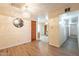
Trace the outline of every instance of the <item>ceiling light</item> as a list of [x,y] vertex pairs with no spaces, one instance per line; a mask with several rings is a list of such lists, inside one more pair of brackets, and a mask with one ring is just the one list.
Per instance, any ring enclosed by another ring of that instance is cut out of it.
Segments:
[[25,13],[22,13],[22,18],[25,18],[30,19],[31,17],[31,13],[27,12],[23,12]]

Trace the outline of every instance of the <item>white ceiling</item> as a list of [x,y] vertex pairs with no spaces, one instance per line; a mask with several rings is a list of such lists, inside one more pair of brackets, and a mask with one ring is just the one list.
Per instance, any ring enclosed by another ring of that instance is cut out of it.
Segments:
[[50,17],[51,15],[55,16],[56,13],[56,16],[58,12],[59,14],[61,9],[63,12],[65,8],[68,7],[74,6],[78,8],[79,4],[75,4],[71,3],[73,4],[63,3],[13,3],[15,4],[11,3],[7,4],[9,3],[4,4],[6,3],[2,4],[0,2],[0,14],[2,14],[10,16],[15,16],[19,15],[21,10],[24,9],[25,6],[25,10],[27,10],[31,12],[33,16],[36,16],[34,17],[41,15],[41,16],[44,15],[48,14]]
[[26,3],[27,7],[28,5],[27,9],[29,9],[32,13],[34,16],[40,15],[44,15],[48,14],[49,16],[53,15],[54,17],[56,13],[57,16],[57,12],[59,14],[61,14],[61,11],[65,12],[64,11],[65,8],[75,6],[73,7],[79,8],[79,4],[77,3],[70,3],[72,4],[66,3],[39,3],[33,4],[35,3],[29,4]]
[[49,18],[54,17],[60,14],[64,13],[64,9],[70,7],[70,8],[73,7],[79,8],[79,4],[75,4],[71,3],[73,4],[63,3],[41,3],[37,4],[28,4],[30,5],[26,4],[28,6],[27,9],[29,9],[35,17],[40,16],[40,22],[46,22],[47,20],[43,17],[48,14]]
[[49,14],[51,15],[53,11],[56,12],[54,11],[64,7],[68,5],[69,4],[62,4],[50,3],[40,3],[34,4],[35,3],[31,4],[25,4],[29,7],[25,8],[28,9],[33,15],[33,17],[34,15],[37,20],[36,16],[37,18],[39,15],[40,19],[39,18],[40,21],[38,22],[43,23],[48,21],[45,16]]
[[[38,15],[48,13],[52,11],[54,11],[58,9],[62,8],[68,5],[69,4],[63,4],[59,3],[61,4],[51,3],[40,3],[36,4],[29,4],[31,5],[26,4],[28,5],[27,10],[28,8],[31,9],[31,11],[34,15]],[[30,7],[31,8],[29,8],[29,7]]]

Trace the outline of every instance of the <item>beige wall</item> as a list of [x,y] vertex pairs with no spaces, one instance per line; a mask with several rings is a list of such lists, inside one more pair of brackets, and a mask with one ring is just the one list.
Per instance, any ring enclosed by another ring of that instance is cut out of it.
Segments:
[[54,46],[59,47],[60,46],[59,43],[59,22],[58,24],[59,20],[58,17],[56,17],[51,19],[50,19],[48,23],[48,36],[49,44]]
[[21,28],[16,28],[13,24],[13,18],[6,16],[4,16],[0,15],[0,49],[7,48],[13,46],[17,46],[15,45],[26,43],[31,41],[31,21],[29,20],[23,20],[24,22],[24,26]]
[[5,3],[4,4],[0,4],[0,49],[6,48],[14,46],[21,44],[26,43],[31,41],[31,20],[24,20],[23,18],[24,24],[25,25],[21,28],[16,28],[13,24],[13,19],[17,17],[21,17],[22,13],[21,15],[21,9],[19,9],[15,7]]

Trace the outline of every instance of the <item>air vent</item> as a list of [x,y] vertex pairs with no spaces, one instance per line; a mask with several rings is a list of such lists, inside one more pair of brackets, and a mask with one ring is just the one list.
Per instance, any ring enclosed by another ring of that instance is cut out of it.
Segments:
[[70,8],[67,8],[69,13],[70,9]]
[[66,7],[65,12],[67,12],[67,8]]
[[69,12],[70,10],[70,8],[66,8],[65,11],[65,12]]

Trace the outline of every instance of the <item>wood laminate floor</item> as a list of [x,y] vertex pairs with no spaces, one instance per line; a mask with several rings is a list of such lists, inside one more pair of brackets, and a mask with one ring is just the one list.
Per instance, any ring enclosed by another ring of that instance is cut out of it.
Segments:
[[1,50],[0,51],[0,55],[3,56],[69,56],[76,55],[76,54],[69,52],[63,50],[59,48],[57,48],[48,44],[41,41],[32,41],[34,42],[24,44],[22,45],[17,46],[5,49]]

